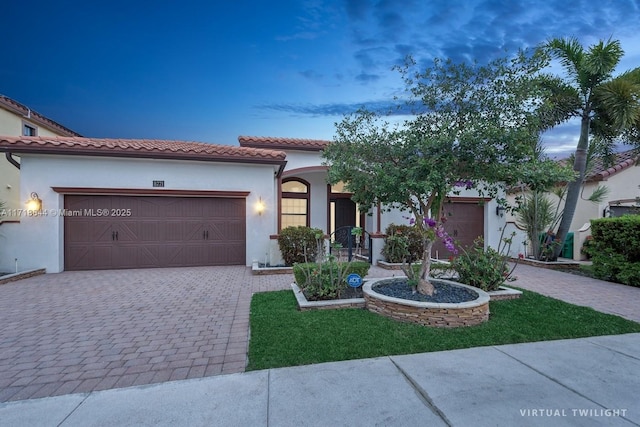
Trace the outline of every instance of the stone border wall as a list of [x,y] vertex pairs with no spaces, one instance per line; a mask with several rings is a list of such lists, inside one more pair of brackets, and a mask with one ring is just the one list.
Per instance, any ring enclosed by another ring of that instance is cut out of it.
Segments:
[[366,308],[370,311],[398,321],[415,323],[426,326],[449,328],[478,325],[488,321],[490,312],[489,307],[490,296],[480,289],[445,280],[440,280],[454,285],[471,289],[478,294],[478,299],[457,304],[420,302],[400,299],[386,296],[373,291],[372,287],[379,281],[387,279],[373,279],[365,284],[363,289]]
[[0,276],[0,285],[6,284],[12,282],[40,275],[45,274],[46,270],[44,269],[36,269],[34,270],[30,270],[23,272],[16,273],[3,276]]
[[470,308],[457,309],[437,308],[425,308],[408,306],[380,300],[365,294],[365,302],[368,310],[398,321],[417,323],[425,326],[442,327],[449,328],[479,325],[489,320],[489,306],[488,302],[478,306]]
[[299,287],[293,282],[291,286],[297,301],[299,310],[302,311],[329,309],[355,308],[364,309],[365,307],[365,300],[362,298],[340,299],[336,300],[314,301],[308,301]]

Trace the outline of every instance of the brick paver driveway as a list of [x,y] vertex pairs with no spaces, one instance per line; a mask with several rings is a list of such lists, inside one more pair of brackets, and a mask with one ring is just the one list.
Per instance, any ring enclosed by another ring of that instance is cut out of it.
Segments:
[[250,299],[253,292],[289,288],[292,275],[252,276],[250,268],[240,267],[214,267],[68,272],[39,276],[0,286],[0,401],[17,400],[207,376],[245,371]]
[[[39,276],[0,286],[0,402],[113,388],[244,371],[248,338],[249,306],[252,293],[288,288],[293,279],[292,275],[253,276],[247,267],[202,267],[195,268],[97,271],[93,272],[69,272]],[[640,289],[520,264],[514,274],[519,278],[512,284],[579,305],[591,306],[597,310],[640,321]],[[372,267],[369,278],[403,274]]]

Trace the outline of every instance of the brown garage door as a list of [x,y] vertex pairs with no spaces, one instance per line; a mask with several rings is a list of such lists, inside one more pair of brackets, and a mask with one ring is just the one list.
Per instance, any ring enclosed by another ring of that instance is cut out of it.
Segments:
[[65,200],[65,270],[198,266],[221,265],[245,265],[245,199],[229,198],[131,196],[96,196],[66,195]]
[[[453,201],[450,203],[445,203],[444,209],[447,220],[444,225],[445,230],[456,242],[458,247],[469,248],[477,237],[484,237],[484,206],[475,201],[467,202],[459,202]],[[432,251],[432,257],[442,259],[447,259],[454,254],[447,250],[443,243],[438,240],[433,246]]]

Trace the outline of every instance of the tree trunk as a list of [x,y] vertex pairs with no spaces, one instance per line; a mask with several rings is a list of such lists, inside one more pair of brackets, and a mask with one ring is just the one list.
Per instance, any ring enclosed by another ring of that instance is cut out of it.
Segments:
[[424,246],[423,257],[420,272],[418,279],[417,290],[420,294],[432,296],[435,290],[434,286],[430,282],[428,278],[430,273],[430,258],[433,241],[425,239]]
[[589,111],[585,110],[582,116],[580,137],[575,154],[574,169],[577,173],[575,180],[569,184],[561,221],[558,230],[556,237],[556,242],[558,243],[553,252],[552,261],[556,261],[562,250],[566,238],[571,226],[580,194],[583,181],[585,175],[587,159],[587,153],[589,141],[589,128],[590,122]]

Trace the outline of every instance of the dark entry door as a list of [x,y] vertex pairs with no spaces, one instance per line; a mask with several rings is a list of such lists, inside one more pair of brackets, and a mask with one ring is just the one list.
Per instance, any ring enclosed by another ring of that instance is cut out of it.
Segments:
[[[345,198],[338,198],[331,201],[335,203],[334,223],[335,241],[339,243],[344,247],[348,247],[348,233],[344,232],[336,232],[343,227],[352,227],[356,226],[356,216],[357,212],[356,205],[352,200]],[[342,230],[347,230],[346,228]]]

